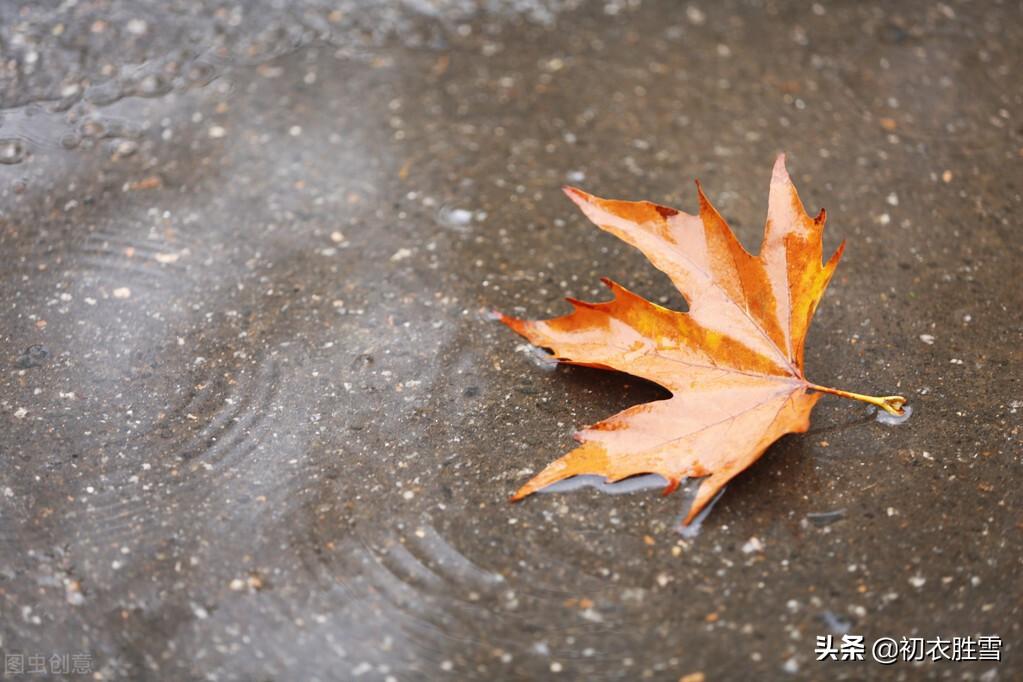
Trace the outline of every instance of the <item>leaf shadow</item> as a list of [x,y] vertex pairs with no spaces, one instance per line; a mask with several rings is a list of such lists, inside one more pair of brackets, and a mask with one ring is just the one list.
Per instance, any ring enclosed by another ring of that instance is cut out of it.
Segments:
[[802,435],[809,436],[843,431],[853,427],[865,425],[876,420],[876,416],[873,412],[854,419],[847,420],[841,423],[823,426],[809,430]]
[[577,407],[586,407],[587,413],[592,409],[601,413],[597,419],[602,420],[634,405],[669,399],[672,395],[670,391],[651,381],[626,373],[613,370],[561,363],[557,372],[558,377],[566,386],[566,401],[571,401],[581,392],[588,392],[587,400],[575,403]]

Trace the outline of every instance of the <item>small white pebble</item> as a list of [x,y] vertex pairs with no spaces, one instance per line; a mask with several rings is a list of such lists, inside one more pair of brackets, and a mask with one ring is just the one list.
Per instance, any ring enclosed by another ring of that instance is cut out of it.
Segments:
[[926,578],[918,574],[917,574],[909,578],[909,582],[914,588],[919,588],[923,587],[926,582]]
[[216,139],[222,138],[226,136],[226,129],[221,126],[211,126],[208,131],[209,137]]
[[473,213],[467,209],[455,208],[448,213],[447,217],[450,222],[456,225],[467,225],[472,221]]
[[742,546],[742,553],[748,554],[762,551],[764,547],[763,543],[756,537],[752,537]]
[[14,412],[14,416],[19,419],[24,418],[27,414],[27,410],[23,407],[21,407]]
[[115,298],[122,299],[126,299],[131,297],[132,293],[130,288],[126,287],[121,287],[114,289],[112,293]]
[[162,264],[166,264],[175,263],[180,257],[181,253],[156,253],[154,257],[156,261]]
[[83,604],[85,600],[77,581],[69,581],[65,588],[66,601],[70,604],[76,606]]
[[389,258],[393,262],[397,262],[406,259],[412,255],[412,251],[410,249],[402,247]]
[[139,36],[143,35],[147,32],[148,28],[147,22],[141,19],[135,18],[127,22],[126,26],[126,30],[133,35]]
[[933,345],[935,338],[932,334],[921,334],[919,337],[920,340],[926,344]]

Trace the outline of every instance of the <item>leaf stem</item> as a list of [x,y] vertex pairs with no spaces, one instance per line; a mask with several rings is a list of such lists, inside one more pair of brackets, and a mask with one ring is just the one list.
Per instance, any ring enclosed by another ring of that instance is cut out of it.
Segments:
[[907,401],[905,397],[896,395],[880,397],[870,396],[822,386],[814,384],[809,384],[809,388],[822,392],[831,394],[846,398],[858,400],[874,405],[893,415],[900,416],[904,414],[903,407]]

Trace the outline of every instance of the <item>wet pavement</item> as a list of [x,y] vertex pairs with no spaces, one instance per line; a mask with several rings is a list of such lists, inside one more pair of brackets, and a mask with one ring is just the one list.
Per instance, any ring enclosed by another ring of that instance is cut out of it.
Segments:
[[[96,679],[222,680],[651,679],[1020,679],[1023,596],[1021,470],[1021,92],[1022,22],[1012,3],[835,3],[408,2],[259,4],[201,9],[174,3],[7,4],[0,12],[0,162],[0,650],[21,655],[85,654]],[[552,366],[487,314],[492,308],[531,318],[565,313],[564,295],[601,300],[605,275],[665,305],[682,306],[677,293],[637,252],[590,225],[558,191],[566,181],[603,196],[652,200],[693,211],[696,176],[747,246],[759,244],[772,161],[781,150],[809,211],[828,207],[827,253],[845,238],[849,247],[809,334],[806,365],[815,383],[910,398],[913,416],[901,425],[882,424],[860,404],[825,397],[808,434],[786,437],[727,488],[697,532],[679,532],[686,494],[563,492],[508,505],[507,495],[570,446],[573,429],[665,392],[624,375]],[[1000,635],[1002,662],[816,663],[815,636],[849,632],[866,638]]]

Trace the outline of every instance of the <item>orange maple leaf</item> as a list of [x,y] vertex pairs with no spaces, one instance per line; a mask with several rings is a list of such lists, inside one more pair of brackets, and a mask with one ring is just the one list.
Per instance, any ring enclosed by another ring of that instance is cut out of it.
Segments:
[[670,399],[637,405],[575,434],[582,445],[551,464],[515,493],[516,501],[554,482],[579,474],[597,474],[612,482],[643,473],[657,473],[669,482],[663,494],[671,493],[686,477],[704,477],[684,523],[688,524],[729,480],[752,464],[782,434],[807,431],[811,411],[823,392],[866,401],[897,415],[906,401],[902,396],[872,397],[808,383],[803,370],[803,348],[810,321],[839,261],[845,243],[822,265],[823,208],[815,219],[806,214],[780,154],[774,166],[764,238],[759,256],[747,252],[697,184],[700,208],[698,217],[649,202],[603,200],[570,186],[563,189],[594,224],[641,250],[656,268],[666,273],[690,305],[687,313],[674,311],[650,302],[605,278],[615,298],[598,304],[569,299],[575,311],[547,321],[525,321],[501,315],[499,319],[535,345],[551,349],[559,362],[622,371],[657,383],[673,393]]

